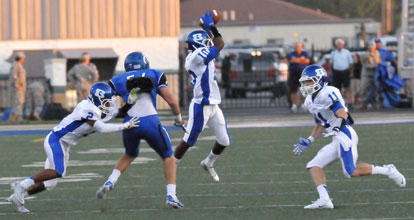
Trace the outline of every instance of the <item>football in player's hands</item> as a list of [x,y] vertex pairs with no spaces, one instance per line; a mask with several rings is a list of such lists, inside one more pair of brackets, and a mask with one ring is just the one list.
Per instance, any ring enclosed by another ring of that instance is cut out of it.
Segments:
[[[214,15],[213,18],[214,25],[215,24],[217,24],[220,20],[222,16],[222,12],[219,10],[211,10],[209,11],[210,15]],[[204,23],[203,19],[201,18],[200,17],[199,26],[202,27],[203,27]]]

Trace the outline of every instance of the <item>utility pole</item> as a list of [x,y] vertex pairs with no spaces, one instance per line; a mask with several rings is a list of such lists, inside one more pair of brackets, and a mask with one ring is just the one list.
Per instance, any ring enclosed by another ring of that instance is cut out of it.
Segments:
[[381,15],[382,19],[381,18],[382,28],[382,34],[389,34],[392,30],[393,19],[392,6],[392,0],[382,0],[382,11]]

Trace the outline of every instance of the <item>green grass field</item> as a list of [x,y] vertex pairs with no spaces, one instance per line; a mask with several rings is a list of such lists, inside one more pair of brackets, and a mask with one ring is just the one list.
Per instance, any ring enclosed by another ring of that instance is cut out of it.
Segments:
[[[159,219],[414,219],[414,189],[413,184],[414,128],[413,124],[392,125],[359,126],[355,128],[359,135],[359,162],[367,162],[381,165],[393,162],[406,177],[408,183],[405,189],[397,187],[394,182],[383,176],[373,176],[351,179],[345,178],[338,162],[326,168],[329,190],[335,206],[334,210],[304,210],[303,207],[319,197],[305,168],[306,164],[328,140],[319,140],[314,144],[300,157],[292,154],[292,146],[299,136],[308,137],[311,127],[299,128],[230,129],[232,144],[214,164],[221,179],[221,183],[213,183],[209,176],[200,168],[199,163],[209,152],[213,143],[211,131],[205,131],[194,149],[190,150],[178,166],[177,193],[185,207],[182,211],[165,208],[165,184],[161,161],[156,153],[148,150],[148,144],[142,144],[140,157],[144,159],[141,163],[133,164],[123,175],[105,200],[95,199],[95,193],[110,173],[116,160],[121,156],[122,148],[121,134],[96,134],[83,139],[79,144],[71,149],[70,159],[77,166],[68,166],[66,182],[60,182],[55,189],[35,195],[35,198],[26,200],[26,207],[32,211],[28,214],[16,213],[14,206],[4,201],[11,193],[9,182],[15,181],[12,177],[26,177],[34,174],[42,169],[41,165],[45,158],[41,136],[17,136],[1,137],[0,202],[0,219]],[[169,133],[175,146],[182,136],[182,132],[174,131]],[[93,149],[109,149],[106,153],[99,153]],[[88,165],[88,161],[95,162]]]

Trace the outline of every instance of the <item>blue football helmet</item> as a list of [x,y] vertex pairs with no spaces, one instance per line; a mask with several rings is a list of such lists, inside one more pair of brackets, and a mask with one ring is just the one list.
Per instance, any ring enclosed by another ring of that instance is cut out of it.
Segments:
[[116,97],[114,92],[110,86],[106,83],[95,83],[90,89],[88,100],[91,102],[100,109],[102,113],[107,114],[111,114],[115,111],[117,110]]
[[147,58],[140,52],[133,52],[129,54],[128,55],[125,59],[124,63],[124,67],[126,72],[133,71],[133,70],[148,69],[149,67],[149,62]]
[[[300,90],[303,96],[305,97],[309,95],[313,94],[321,89],[325,86],[327,85],[327,74],[326,70],[322,67],[318,65],[308,65],[302,72],[301,77],[299,81],[301,85]],[[313,81],[313,84],[309,85],[305,85],[310,81]]]
[[205,31],[201,30],[197,30],[190,33],[185,40],[188,45],[188,50],[194,51],[195,50],[198,48],[203,47],[210,47],[214,45],[211,39],[207,33]]

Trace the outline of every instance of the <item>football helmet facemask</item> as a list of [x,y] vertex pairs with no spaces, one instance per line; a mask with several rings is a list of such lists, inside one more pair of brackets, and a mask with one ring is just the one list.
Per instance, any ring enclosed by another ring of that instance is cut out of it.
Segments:
[[[303,71],[299,80],[300,84],[301,84],[300,89],[300,91],[304,97],[313,94],[321,89],[326,85],[327,85],[327,75],[326,70],[322,67],[318,65],[308,65]],[[310,81],[314,82],[311,84],[307,83]]]
[[190,33],[185,40],[188,45],[188,50],[194,51],[195,50],[198,48],[203,47],[207,47],[209,48],[213,46],[214,45],[212,40],[206,32],[202,30],[197,30]]
[[109,85],[105,83],[97,83],[91,86],[89,94],[88,99],[88,100],[100,109],[102,113],[107,114],[111,114],[117,110],[116,98],[115,94]]

